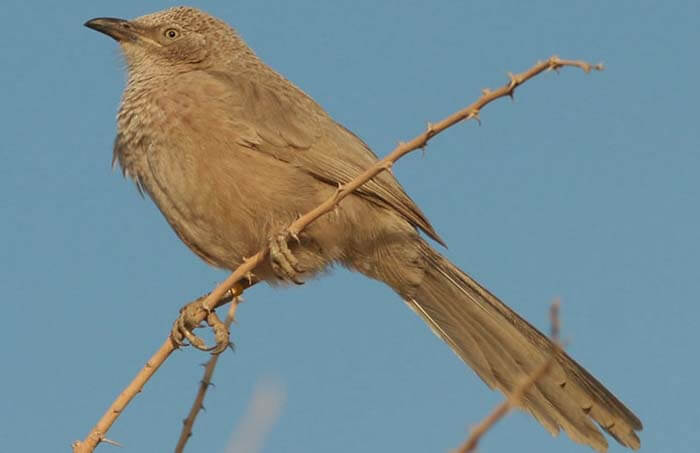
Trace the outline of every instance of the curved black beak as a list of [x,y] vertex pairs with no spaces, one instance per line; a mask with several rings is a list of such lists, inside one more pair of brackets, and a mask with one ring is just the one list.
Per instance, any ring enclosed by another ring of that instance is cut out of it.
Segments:
[[135,40],[137,37],[137,33],[132,24],[127,20],[116,18],[95,18],[83,23],[87,27],[105,34],[120,42],[128,40]]

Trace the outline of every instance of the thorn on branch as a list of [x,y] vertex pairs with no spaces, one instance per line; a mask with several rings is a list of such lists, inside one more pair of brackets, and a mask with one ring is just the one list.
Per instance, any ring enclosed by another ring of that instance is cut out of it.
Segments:
[[[428,139],[433,137],[436,133],[436,131],[433,126],[432,123],[428,122],[427,124],[426,137]],[[423,148],[424,148],[425,144],[424,144],[420,147]]]
[[124,446],[120,443],[116,441],[115,441],[104,437],[100,439],[100,443],[101,442],[115,446],[119,447],[123,447]]
[[480,117],[480,111],[478,110],[474,110],[467,115],[466,120],[473,119],[477,122],[480,127],[482,123]]
[[290,231],[290,236],[299,244],[301,243],[300,238],[298,233],[294,231]]
[[[254,281],[255,275],[254,273],[250,271],[245,274],[245,277],[250,285],[252,285]],[[242,302],[242,299],[241,300]]]
[[341,198],[343,193],[346,190],[344,185],[343,184],[339,182],[337,185],[336,189],[333,194],[332,197],[334,200],[333,207],[333,211],[335,215],[339,214],[339,208],[340,204],[337,200]]
[[516,75],[510,72],[508,73],[509,81],[509,85],[510,91],[509,95],[513,96],[512,95],[514,88],[521,84],[523,81],[523,77],[519,75]]

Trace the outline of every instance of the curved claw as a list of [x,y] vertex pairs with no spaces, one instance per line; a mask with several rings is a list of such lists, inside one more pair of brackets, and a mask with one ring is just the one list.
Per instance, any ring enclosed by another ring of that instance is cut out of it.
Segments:
[[196,335],[186,326],[182,316],[178,320],[177,324],[180,332],[186,338],[190,345],[198,349],[202,350],[206,350],[206,345],[203,339],[202,339]]
[[[178,348],[187,344],[185,340],[191,345],[197,349],[217,354],[222,352],[230,345],[228,328],[218,317],[214,311],[209,311],[203,304],[203,297],[181,308],[179,316],[172,327],[170,337]],[[214,346],[208,347],[202,339],[193,333],[194,328],[199,327],[195,322],[195,316],[200,311],[207,311],[206,323],[213,329],[216,342]]]
[[[269,242],[269,246],[270,262],[273,270],[278,277],[283,280],[290,281],[296,284],[301,285],[305,283],[299,278],[299,274],[303,274],[305,271],[289,248],[288,244],[288,240],[293,237],[287,230],[272,237]],[[293,238],[299,241],[298,237]]]
[[215,337],[216,345],[208,349],[212,355],[217,355],[227,349],[231,343],[229,337],[229,330],[225,324],[220,320],[214,311],[213,311],[208,314],[207,321],[208,325],[213,329]]
[[187,341],[192,342],[192,338],[189,337],[194,335],[189,327],[187,327],[187,322],[185,313],[186,311],[184,306],[180,313],[180,314],[174,323],[171,329],[170,336],[171,340],[174,342],[175,346],[179,348],[187,345]]
[[177,328],[178,324],[178,323],[177,319],[176,321],[171,329],[170,336],[171,341],[173,342],[176,348],[179,348],[185,346],[185,342],[183,340],[183,335],[179,329]]

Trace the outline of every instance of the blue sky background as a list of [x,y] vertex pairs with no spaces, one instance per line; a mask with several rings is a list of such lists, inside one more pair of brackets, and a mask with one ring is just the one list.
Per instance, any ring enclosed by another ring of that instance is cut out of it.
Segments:
[[[694,452],[700,442],[697,345],[700,236],[699,195],[700,135],[697,123],[699,2],[411,1],[294,2],[241,0],[233,2],[201,1],[197,5],[234,25],[263,59],[307,91],[337,119],[364,138],[381,155],[476,98],[483,88],[502,85],[508,71],[518,72],[551,55],[606,63],[605,72],[586,75],[576,69],[543,75],[482,113],[483,125],[463,124],[436,138],[426,152],[402,160],[394,171],[449,244],[448,256],[539,327],[548,328],[547,309],[554,297],[562,300],[563,327],[570,353],[608,386],[643,419],[642,446],[648,452]],[[4,342],[0,380],[0,441],[3,451],[68,451],[71,441],[83,437],[164,338],[181,304],[209,290],[227,274],[207,267],[182,245],[150,201],[140,199],[134,186],[110,167],[116,112],[125,77],[117,44],[81,25],[95,16],[133,17],[174,5],[170,1],[36,2],[6,0],[3,5],[0,123],[2,130],[0,177],[0,273]],[[279,418],[264,437],[264,452],[448,451],[464,440],[468,429],[500,401],[392,292],[375,282],[338,269],[330,276],[288,291],[257,287],[248,293],[232,335],[238,352],[225,354],[188,451],[224,452],[235,427],[240,426],[255,389],[263,384],[284,395]],[[173,355],[108,433],[132,452],[172,451],[207,355],[187,348]],[[587,452],[563,436],[554,439],[528,416],[516,413],[496,427],[479,451]]]

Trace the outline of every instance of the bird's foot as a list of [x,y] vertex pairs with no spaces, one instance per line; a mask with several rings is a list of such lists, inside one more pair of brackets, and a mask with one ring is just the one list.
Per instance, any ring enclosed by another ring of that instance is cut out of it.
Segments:
[[[206,295],[184,306],[180,311],[180,315],[172,327],[170,337],[174,344],[178,347],[185,346],[187,341],[191,345],[200,350],[210,352],[213,354],[219,354],[232,345],[229,339],[229,331],[225,324],[220,320],[215,311],[207,308],[203,303],[206,297]],[[205,341],[193,333],[194,329],[200,327],[200,323],[196,321],[201,318],[202,311],[206,313],[205,319],[207,323],[213,330],[216,343],[214,346],[207,347]]]
[[300,238],[292,236],[287,230],[277,234],[272,237],[269,242],[269,249],[270,261],[273,272],[282,280],[286,281],[290,281],[296,284],[300,285],[304,283],[299,276],[306,271],[300,265],[297,259],[291,251],[288,245],[288,241],[292,238],[298,242]]

